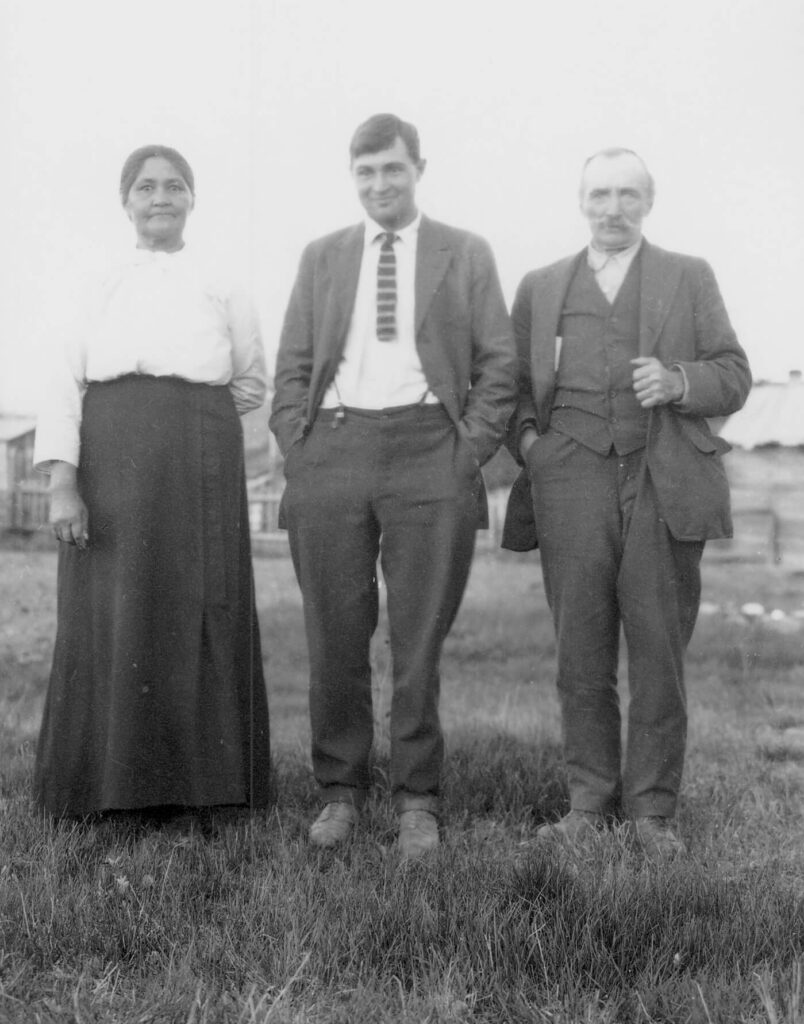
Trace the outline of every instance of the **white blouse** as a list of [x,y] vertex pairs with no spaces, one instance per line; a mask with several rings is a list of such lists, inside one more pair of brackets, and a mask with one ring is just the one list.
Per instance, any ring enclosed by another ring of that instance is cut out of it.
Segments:
[[261,406],[268,390],[265,360],[256,311],[248,296],[205,268],[186,247],[173,254],[136,249],[130,259],[112,268],[101,280],[53,369],[37,422],[34,463],[39,468],[53,459],[78,465],[82,396],[89,382],[110,380],[131,373],[179,377],[192,382],[229,386],[238,413]]

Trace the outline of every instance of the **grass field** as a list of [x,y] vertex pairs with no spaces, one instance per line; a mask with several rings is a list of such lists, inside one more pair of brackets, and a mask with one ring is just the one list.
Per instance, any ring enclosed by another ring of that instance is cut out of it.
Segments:
[[38,819],[29,803],[31,765],[54,632],[55,558],[51,551],[0,551],[0,1022],[243,1024],[478,1022],[678,1022],[732,1024],[804,1022],[804,806],[804,632],[791,617],[746,619],[737,609],[750,600],[791,615],[804,606],[804,581],[772,569],[707,563],[704,599],[714,605],[701,616],[689,655],[690,742],[679,820],[691,855],[661,870],[647,865],[616,834],[585,858],[559,860],[532,842],[538,824],[564,811],[552,634],[535,560],[486,553],[476,561],[466,599],[444,657],[442,705],[447,741],[442,848],[430,861],[400,865],[384,782],[389,671],[383,624],[376,639],[377,787],[356,842],[337,855],[316,853],[306,844],[306,828],[316,808],[309,771],[305,656],[299,596],[286,558],[259,559],[255,569],[266,659],[278,801],[269,814],[188,834],[130,824],[60,825]]

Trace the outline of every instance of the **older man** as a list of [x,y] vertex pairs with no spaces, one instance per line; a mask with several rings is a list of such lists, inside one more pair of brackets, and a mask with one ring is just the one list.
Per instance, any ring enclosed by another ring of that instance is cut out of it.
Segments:
[[515,354],[509,321],[491,252],[483,239],[421,216],[414,195],[425,168],[415,127],[392,115],[376,115],[357,128],[350,145],[351,174],[366,215],[363,222],[311,243],[304,252],[280,339],[271,424],[284,455],[287,483],[284,505],[294,565],[302,591],[309,652],[313,768],[325,807],[310,829],[310,842],[325,848],[348,839],[369,789],[373,721],[369,645],[378,617],[377,562],[379,554],[387,590],[393,689],[390,720],[390,785],[399,820],[399,848],[404,858],[419,857],[438,844],[437,814],[443,745],[438,713],[440,649],[460,604],[472,556],[475,532],[487,515],[480,466],[498,449],[515,402]]
[[[634,837],[652,860],[672,856],[684,850],[674,822],[685,752],[686,712],[683,659],[697,616],[700,594],[700,563],[705,539],[731,536],[728,487],[720,455],[729,447],[710,432],[706,417],[728,415],[743,406],[751,381],[747,360],[732,329],[712,271],[703,260],[658,249],[642,237],[642,223],[654,202],[654,181],[640,157],[629,149],[607,149],[592,156],[583,167],[579,205],[591,228],[590,245],[580,253],[525,276],[511,311],[520,360],[520,398],[509,433],[509,447],[524,467],[509,503],[504,545],[521,551],[539,545],[546,593],[554,619],[570,810],[559,822],[542,826],[538,835],[573,842],[598,836],[620,804],[631,820]],[[621,759],[621,728],[617,686],[618,650],[621,626],[627,647],[630,696],[626,753]]]

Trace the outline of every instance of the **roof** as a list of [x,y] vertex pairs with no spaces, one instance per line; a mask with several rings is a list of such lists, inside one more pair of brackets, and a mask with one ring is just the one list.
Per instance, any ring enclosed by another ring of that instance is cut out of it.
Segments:
[[12,416],[0,415],[0,443],[11,441],[28,433],[34,430],[36,425],[36,417]]
[[792,376],[788,382],[779,384],[771,383],[759,383],[752,389],[744,406],[726,420],[719,432],[722,437],[732,445],[748,449],[770,445],[778,445],[788,447],[804,446],[804,380],[799,376]]

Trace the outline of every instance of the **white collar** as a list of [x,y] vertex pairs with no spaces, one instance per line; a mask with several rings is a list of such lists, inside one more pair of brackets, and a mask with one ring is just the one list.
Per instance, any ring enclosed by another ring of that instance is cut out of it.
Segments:
[[131,253],[126,261],[132,265],[143,265],[171,259],[175,259],[183,261],[187,256],[188,248],[186,242],[181,249],[170,252],[166,252],[162,250],[152,250],[138,247]]
[[[397,239],[409,244],[415,241],[420,226],[422,215],[420,211],[412,222],[403,228],[397,229],[394,233]],[[366,218],[364,223],[366,244],[371,244],[376,241],[379,236],[388,232],[388,229],[379,224],[371,218]]]
[[598,272],[610,261],[618,262],[626,266],[632,261],[639,249],[642,243],[642,236],[634,244],[625,249],[614,252],[608,252],[597,250],[590,244],[587,249],[587,262],[593,271]]

